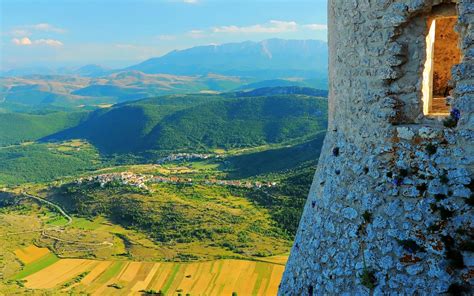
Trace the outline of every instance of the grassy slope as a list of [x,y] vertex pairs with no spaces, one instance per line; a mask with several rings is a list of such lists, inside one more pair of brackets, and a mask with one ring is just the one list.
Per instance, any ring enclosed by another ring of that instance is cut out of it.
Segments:
[[[164,184],[153,185],[154,193],[146,193],[130,188],[122,186],[111,186],[104,188],[88,185],[67,185],[50,197],[55,201],[63,205],[67,211],[88,217],[95,217],[100,214],[108,217],[115,223],[144,232],[157,242],[164,244],[173,244],[176,250],[181,249],[182,254],[178,258],[184,258],[189,255],[194,256],[206,251],[202,248],[209,248],[208,254],[224,254],[243,257],[277,254],[285,252],[288,246],[290,238],[276,226],[265,208],[254,204],[248,200],[249,192],[244,190],[232,189],[219,186],[192,186]],[[195,242],[199,244],[201,250],[194,254],[187,252],[192,252],[192,246]]]

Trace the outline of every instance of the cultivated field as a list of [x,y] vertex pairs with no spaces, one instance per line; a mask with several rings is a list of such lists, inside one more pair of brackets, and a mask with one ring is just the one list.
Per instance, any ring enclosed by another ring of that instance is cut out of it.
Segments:
[[20,260],[25,264],[27,264],[37,260],[46,255],[50,253],[48,249],[46,248],[40,248],[34,245],[33,245],[28,246],[28,247],[16,250],[15,253]]
[[78,293],[85,292],[94,295],[141,295],[143,290],[160,290],[166,295],[188,294],[193,295],[231,295],[233,291],[240,295],[275,295],[284,269],[283,265],[270,263],[240,260],[219,260],[207,262],[191,263],[164,263],[148,262],[104,261],[81,259],[61,259],[56,262],[33,274],[24,277],[26,287],[34,289],[51,289]]

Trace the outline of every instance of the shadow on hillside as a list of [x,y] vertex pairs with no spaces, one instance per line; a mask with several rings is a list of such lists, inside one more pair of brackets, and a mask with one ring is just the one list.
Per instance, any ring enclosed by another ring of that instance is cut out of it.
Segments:
[[100,110],[92,113],[88,119],[76,126],[45,137],[39,140],[41,142],[48,142],[61,141],[75,139],[85,139],[98,148],[101,154],[114,153],[121,153],[133,151],[141,140],[143,136],[142,132],[147,123],[147,117],[142,109],[134,106],[123,106],[125,107],[113,109],[107,112]]
[[315,136],[315,138],[304,143],[293,146],[280,148],[258,152],[240,155],[228,158],[226,166],[230,171],[228,175],[228,179],[233,179],[246,178],[258,175],[272,173],[291,169],[310,161],[316,163],[319,157],[326,132],[321,132]]

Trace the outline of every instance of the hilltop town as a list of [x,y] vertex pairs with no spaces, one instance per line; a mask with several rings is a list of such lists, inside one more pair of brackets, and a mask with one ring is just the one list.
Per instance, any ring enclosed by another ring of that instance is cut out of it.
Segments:
[[137,174],[127,171],[126,172],[114,173],[109,173],[85,177],[77,179],[75,183],[80,185],[85,184],[99,184],[101,188],[111,184],[126,185],[149,191],[150,190],[148,185],[154,183],[161,183],[182,184],[193,185],[197,184],[206,185],[217,185],[259,189],[265,187],[273,187],[277,186],[277,182],[271,181],[265,182],[255,181],[229,180],[219,180],[215,179],[203,180],[194,180],[191,178],[171,176],[170,177],[147,174]]

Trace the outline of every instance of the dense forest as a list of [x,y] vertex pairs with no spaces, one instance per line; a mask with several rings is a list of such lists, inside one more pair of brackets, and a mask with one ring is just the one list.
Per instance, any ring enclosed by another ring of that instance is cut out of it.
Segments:
[[136,152],[143,152],[148,150],[171,151],[181,150],[188,151],[204,151],[216,148],[225,148],[252,147],[266,144],[279,143],[300,138],[306,138],[326,129],[326,121],[327,99],[320,97],[293,94],[247,97],[235,97],[235,93],[230,95],[187,95],[152,98],[129,103],[118,104],[110,108],[98,110],[92,113],[87,120],[74,127],[46,137],[42,140],[63,140],[79,138],[89,141],[105,154]]
[[55,111],[48,111],[44,110],[40,112],[28,113],[6,112],[0,112],[0,147],[8,145],[17,144],[26,141],[33,141],[46,136],[79,124],[87,115],[87,112],[83,112],[77,111],[73,112]]

